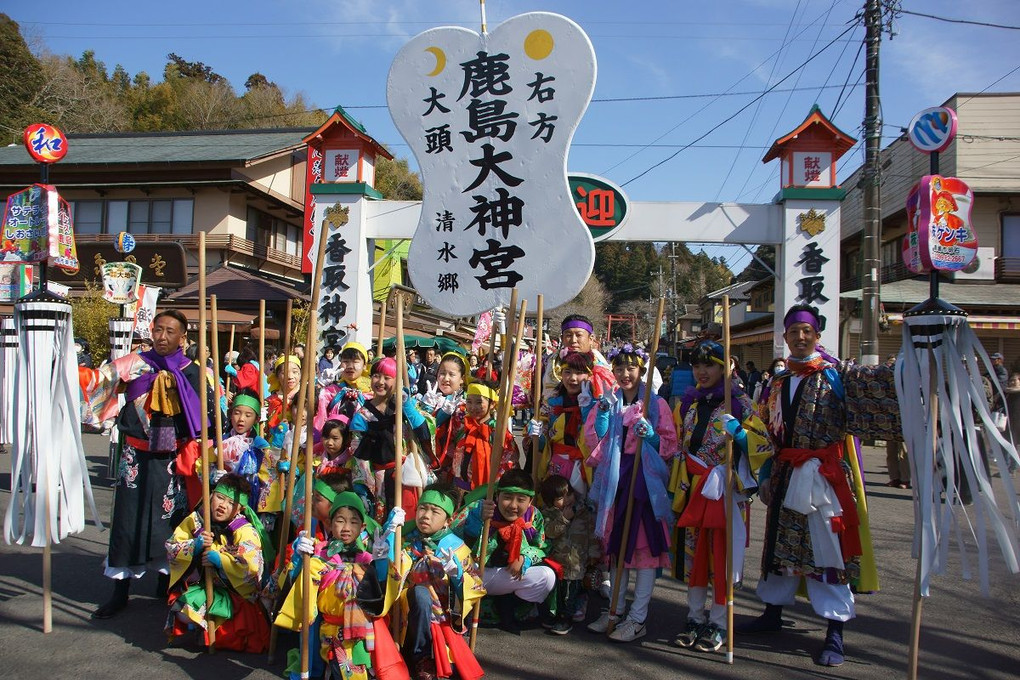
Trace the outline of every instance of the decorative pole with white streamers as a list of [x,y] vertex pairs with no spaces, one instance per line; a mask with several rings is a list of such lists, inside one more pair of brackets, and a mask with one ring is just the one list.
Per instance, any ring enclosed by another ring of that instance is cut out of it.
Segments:
[[13,425],[14,385],[15,368],[17,363],[18,336],[13,317],[9,316],[0,317],[0,446],[5,446],[13,443]]
[[85,529],[85,504],[87,500],[95,525],[102,527],[93,497],[81,434],[79,390],[71,320],[71,307],[66,301],[44,291],[22,299],[15,305],[14,320],[20,346],[15,373],[13,416],[13,445],[11,463],[11,497],[4,520],[4,541],[22,544],[30,538],[32,547],[44,547],[43,568],[44,633],[52,630],[51,589],[50,583],[51,544]]

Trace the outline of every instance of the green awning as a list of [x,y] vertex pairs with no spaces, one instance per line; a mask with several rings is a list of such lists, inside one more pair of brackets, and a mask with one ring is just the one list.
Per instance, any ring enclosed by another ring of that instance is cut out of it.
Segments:
[[[405,348],[410,349],[415,348],[419,349],[436,348],[440,353],[444,353],[453,351],[462,353],[466,353],[466,350],[453,340],[443,337],[427,337],[408,334],[404,334],[404,340]],[[384,340],[384,349],[392,348],[395,342],[395,337]]]

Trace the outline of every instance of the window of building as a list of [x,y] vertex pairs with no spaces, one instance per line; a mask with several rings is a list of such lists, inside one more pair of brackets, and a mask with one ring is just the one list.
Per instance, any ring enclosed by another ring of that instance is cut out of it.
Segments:
[[103,201],[74,201],[72,204],[72,218],[75,231],[82,234],[97,234],[102,233],[102,225]]
[[249,207],[247,212],[246,231],[246,238],[260,245],[270,248],[295,256],[299,256],[301,252],[301,227],[289,223],[253,208]]
[[193,230],[194,199],[155,199],[151,200],[109,200],[75,201],[71,204],[75,231],[82,234],[115,234],[125,231],[135,234],[191,234]]
[[1020,258],[1020,214],[1003,214],[1001,217],[1001,249],[999,253],[999,257],[1010,258]]

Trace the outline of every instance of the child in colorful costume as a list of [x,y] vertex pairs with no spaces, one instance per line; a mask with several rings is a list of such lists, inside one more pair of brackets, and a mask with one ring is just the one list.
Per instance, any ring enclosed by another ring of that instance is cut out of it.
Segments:
[[529,435],[545,433],[540,440],[541,455],[538,460],[538,479],[544,479],[550,475],[559,475],[568,479],[580,498],[585,498],[591,482],[592,469],[584,464],[588,451],[584,436],[584,423],[596,402],[590,395],[585,393],[585,385],[591,378],[593,371],[592,355],[579,352],[571,352],[555,360],[559,367],[560,383],[548,397],[538,419],[529,422]]
[[[347,680],[367,680],[371,678],[395,679],[408,677],[406,667],[383,619],[384,603],[380,574],[385,574],[384,565],[373,565],[373,554],[366,549],[366,529],[376,533],[377,525],[367,516],[362,500],[351,491],[337,493],[330,507],[330,539],[306,548],[307,538],[299,538],[291,573],[295,583],[274,623],[292,630],[301,630],[302,600],[299,573],[304,559],[309,559],[313,585],[316,589],[313,612],[319,645],[319,655],[325,663],[325,677]],[[298,657],[295,650],[291,654],[291,666]],[[288,668],[289,676],[294,677],[293,668]]]
[[344,345],[339,355],[340,369],[337,381],[322,388],[318,400],[318,408],[313,425],[320,433],[325,422],[330,419],[336,419],[347,424],[353,415],[363,402],[366,394],[371,391],[371,379],[366,373],[368,362],[367,350],[359,343],[351,341]]
[[437,372],[436,384],[428,389],[420,398],[421,408],[435,416],[436,424],[436,460],[432,461],[433,469],[438,471],[451,459],[456,443],[454,435],[462,428],[465,416],[465,386],[472,382],[467,362],[461,354],[454,352],[448,352],[442,356]]
[[[756,472],[773,452],[771,441],[748,396],[734,384],[730,404],[724,404],[724,348],[715,341],[704,341],[694,349],[691,358],[696,384],[686,391],[676,409],[674,419],[680,444],[678,457],[674,461],[669,490],[674,496],[673,510],[679,515],[674,557],[675,577],[686,580],[689,610],[686,627],[673,641],[677,646],[709,652],[718,650],[726,638],[726,512],[725,508],[726,444],[728,436],[733,438],[734,469],[732,555],[734,582],[741,581],[746,532],[742,519],[747,497],[757,489]],[[704,612],[710,578],[714,595],[710,612]]]
[[515,619],[516,604],[521,601],[537,604],[544,602],[556,584],[556,574],[551,567],[540,564],[546,555],[545,521],[541,511],[533,505],[535,491],[531,475],[521,469],[512,469],[503,474],[497,483],[495,501],[478,500],[462,508],[454,517],[452,530],[470,546],[475,546],[474,554],[480,554],[480,541],[485,519],[491,519],[490,523],[483,585],[487,593],[494,597],[494,604],[502,629],[519,634],[520,629]]
[[[489,483],[494,471],[490,470],[493,443],[497,429],[496,419],[498,400],[496,391],[491,385],[481,381],[475,381],[468,386],[464,416],[461,426],[452,436],[453,453],[445,462],[447,474],[460,492],[465,493]],[[499,465],[495,473],[496,477],[514,466],[517,450],[512,431],[508,427],[505,433]]]
[[223,440],[224,470],[244,477],[251,486],[250,496],[256,500],[260,498],[261,482],[259,475],[268,446],[268,442],[257,434],[258,419],[261,413],[261,404],[255,392],[242,386],[235,394],[229,414],[229,424]]
[[[185,519],[166,542],[166,549],[171,568],[169,603],[170,611],[166,626],[168,635],[179,636],[196,627],[203,629],[208,644],[207,616],[213,618],[216,629],[217,648],[259,653],[267,649],[269,637],[269,622],[257,599],[265,562],[272,565],[273,547],[259,519],[250,506],[250,485],[243,477],[226,473],[217,483],[210,497],[211,528],[203,526],[202,512],[196,510]],[[207,603],[203,567],[214,568],[214,592],[212,606]]]
[[274,373],[270,381],[271,393],[267,403],[267,416],[265,437],[269,444],[260,469],[260,492],[256,508],[267,527],[271,530],[275,525],[276,517],[282,509],[285,492],[284,484],[285,480],[284,473],[290,470],[289,451],[284,452],[286,435],[290,432],[294,408],[301,382],[301,361],[295,355],[280,355],[274,363]]
[[[621,349],[610,354],[614,375],[619,385],[613,405],[604,399],[589,413],[585,433],[591,452],[586,464],[596,468],[590,495],[597,508],[596,535],[601,543],[613,577],[621,549],[625,558],[622,583],[619,584],[617,601],[587,628],[590,632],[604,633],[623,611],[630,572],[636,571],[635,596],[628,617],[617,625],[609,637],[617,642],[629,642],[646,635],[645,621],[657,571],[670,566],[670,535],[675,520],[666,489],[669,479],[668,461],[674,456],[677,446],[675,429],[667,401],[651,394],[648,413],[641,413],[645,385],[641,379],[647,368],[648,356],[643,350],[626,345]],[[633,508],[626,546],[621,545],[633,467],[639,454],[641,462],[632,500]]]
[[[415,520],[404,525],[402,555],[399,573],[391,561],[386,589],[386,611],[397,602],[405,610],[403,619],[406,623],[403,646],[405,657],[409,660],[418,680],[458,677],[464,680],[477,680],[483,673],[476,659],[462,637],[468,631],[464,621],[477,600],[485,595],[474,557],[465,543],[450,528],[454,507],[452,489],[438,485],[431,485],[424,490],[415,512]],[[377,556],[392,559],[392,555],[384,553],[386,546],[377,544]],[[396,511],[394,520],[402,519]]]
[[853,450],[844,454],[847,434],[867,439],[901,440],[902,432],[894,384],[894,369],[889,366],[862,366],[836,360],[820,352],[818,343],[824,324],[816,308],[796,304],[784,316],[784,337],[791,353],[787,360],[787,370],[774,376],[760,404],[762,418],[778,452],[762,466],[759,476],[759,495],[768,508],[758,596],[767,604],[763,616],[736,630],[743,633],[781,632],[782,607],[793,604],[798,587],[804,582],[814,611],[828,621],[825,645],[816,663],[832,667],[844,663],[843,624],[856,615],[851,580],[861,593],[877,590],[878,584],[871,553],[870,536],[859,463]]
[[[383,517],[393,500],[395,487],[393,476],[395,465],[395,446],[396,402],[393,395],[397,365],[394,359],[384,357],[372,366],[372,397],[365,400],[350,422],[354,458],[370,463],[372,475],[368,482],[376,504],[375,517]],[[402,494],[401,505],[406,512],[413,511],[428,475],[428,470],[420,455],[414,452],[407,444],[412,438],[429,458],[432,454],[432,434],[435,420],[417,408],[415,399],[404,398],[403,411],[405,438],[405,456],[402,466]]]

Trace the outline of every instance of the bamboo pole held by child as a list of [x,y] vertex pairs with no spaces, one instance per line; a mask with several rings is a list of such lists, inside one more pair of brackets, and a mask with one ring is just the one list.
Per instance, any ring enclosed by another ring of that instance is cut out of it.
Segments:
[[214,415],[215,429],[214,434],[217,454],[216,465],[218,470],[224,470],[222,442],[223,425],[222,420],[222,411],[219,400],[219,384],[220,368],[218,336],[218,315],[217,296],[213,293],[210,297],[211,310],[213,373],[213,385]]
[[[199,328],[198,332],[199,354],[199,382],[203,397],[200,421],[201,430],[200,435],[202,487],[203,527],[207,531],[211,530],[209,445],[208,438],[208,389],[206,373],[208,350],[206,339],[207,313],[206,278],[206,235],[204,231],[199,231]],[[212,567],[205,567],[204,577],[206,596],[206,623],[210,652],[214,651],[215,637],[215,625],[208,615],[214,596]]]
[[[313,481],[313,437],[314,429],[313,416],[316,404],[314,385],[315,373],[314,368],[317,343],[317,321],[326,246],[329,235],[329,226],[323,221],[320,226],[318,237],[316,260],[312,275],[313,283],[308,311],[308,321],[306,343],[306,355],[303,361],[304,384],[303,388],[307,391],[307,401],[305,418],[307,423],[304,473],[304,507],[303,528],[307,535],[311,536]],[[301,637],[301,678],[308,678],[310,663],[309,655],[311,642],[310,633],[312,621],[311,611],[312,597],[311,559],[303,559],[302,564],[302,585],[303,603]],[[299,438],[300,432],[295,430],[295,439]]]
[[[542,294],[537,294],[537,310],[536,329],[534,351],[535,357],[534,374],[532,388],[532,419],[538,420],[542,391],[543,368],[542,363],[543,351],[543,317],[544,307]],[[533,483],[537,490],[539,481],[538,476],[539,446],[540,435],[531,435],[531,462]]]
[[[395,456],[393,473],[394,483],[394,508],[402,506],[403,486],[402,482],[403,458],[403,413],[404,395],[403,391],[406,367],[406,353],[403,332],[403,296],[398,294],[395,298],[396,362],[396,372],[394,392],[395,396],[395,422],[394,445]],[[402,548],[402,528],[398,523],[394,532],[394,553],[396,573],[401,574]],[[399,634],[400,620],[395,610],[390,619],[391,631],[395,637]]]
[[[293,462],[297,460],[297,454],[300,444],[300,433],[305,421],[305,407],[309,386],[308,382],[302,378],[296,404],[284,403],[284,409],[289,409],[296,406],[292,428],[292,440],[286,458],[280,458],[291,464],[283,475],[281,485],[284,490],[283,511],[280,521],[279,543],[277,552],[278,566],[273,578],[278,580],[280,573],[286,568],[286,562],[284,558],[290,538],[291,516],[291,504],[294,494],[294,490],[297,471],[293,466]],[[278,629],[274,624],[271,628],[268,657],[269,664],[275,663],[275,655],[278,633]],[[287,370],[286,360],[282,366]],[[276,611],[270,612],[271,616],[275,615]]]
[[[495,477],[503,451],[503,444],[507,430],[507,424],[511,409],[512,390],[518,362],[511,362],[509,370],[505,371],[498,394],[500,399],[497,410],[496,434],[492,443],[486,501],[492,502],[496,485]],[[484,577],[487,548],[491,520],[484,520],[479,549],[479,578]],[[527,300],[521,301],[514,345],[511,349],[515,352],[523,340],[524,321],[527,307]],[[470,648],[474,652],[476,642],[480,613],[481,597],[474,606],[470,638]],[[512,301],[516,302],[517,292],[514,288],[512,295]],[[508,348],[503,348],[505,357]]]
[[[726,558],[725,562],[726,576],[726,614],[727,628],[726,651],[725,657],[728,664],[734,664],[734,641],[733,618],[734,594],[733,567],[733,551],[732,547],[734,514],[733,509],[733,444],[732,437],[726,436],[726,482],[724,499],[726,524],[725,529]],[[732,381],[731,354],[730,315],[729,295],[724,295],[722,299],[723,306],[724,388],[724,413],[731,415]]]
[[284,329],[284,341],[282,347],[282,353],[286,356],[290,354],[292,350],[291,343],[291,331],[293,308],[293,300],[289,298],[286,302]]
[[[612,587],[610,606],[610,617],[608,623],[607,634],[612,633],[615,627],[615,617],[619,615],[615,608],[619,597],[632,519],[634,494],[641,465],[641,457],[643,444],[640,444],[636,453],[628,488],[627,499],[619,551]],[[660,297],[655,323],[652,329],[653,339],[646,376],[645,387],[642,403],[642,415],[647,418],[651,401],[653,376],[655,368],[654,362],[657,354],[664,310],[665,299]],[[621,455],[625,443],[621,441]]]
[[[234,351],[235,333],[235,327],[232,323],[231,327],[227,355],[224,359],[224,366],[228,365],[232,365],[230,358]],[[228,373],[225,380],[225,392],[229,404],[231,396],[231,375]]]
[[[259,403],[264,404],[267,397],[263,392],[263,380],[266,376],[265,355],[265,336],[266,326],[265,322],[266,312],[266,306],[265,299],[260,299],[259,304],[259,341],[258,358],[259,374],[257,379],[256,392],[259,396]],[[257,415],[261,424],[263,410]],[[259,435],[264,435],[260,428]]]
[[376,355],[377,359],[383,358],[383,344],[385,336],[385,331],[388,308],[388,298],[384,298],[381,303],[377,340],[377,346]]

